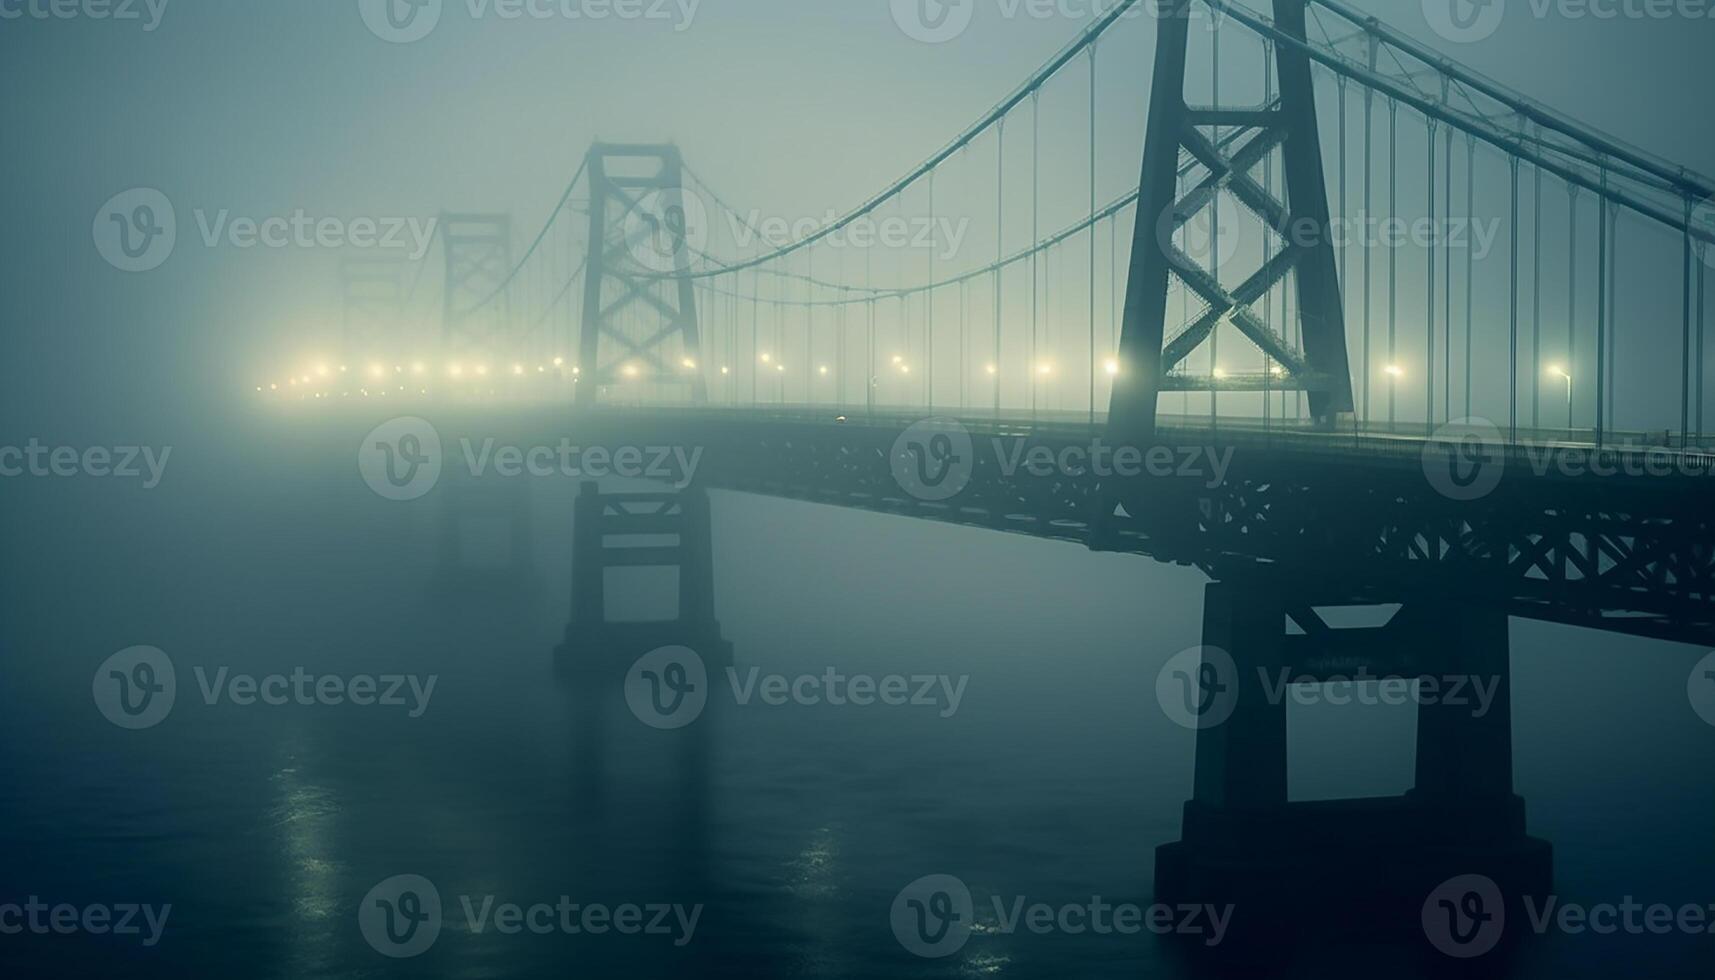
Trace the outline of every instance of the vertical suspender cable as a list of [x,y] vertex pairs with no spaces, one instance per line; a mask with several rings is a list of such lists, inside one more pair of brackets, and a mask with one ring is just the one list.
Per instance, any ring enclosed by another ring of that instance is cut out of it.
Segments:
[[935,250],[933,242],[933,231],[935,219],[935,172],[931,171],[928,177],[928,206],[930,227],[932,231],[928,258],[929,274],[929,284],[924,298],[927,307],[925,337],[925,372],[926,406],[930,415],[934,415],[934,324]]
[[1003,116],[998,125],[997,139],[997,264],[994,275],[994,345],[995,371],[993,375],[993,396],[995,417],[999,418],[1001,406],[1001,381],[1004,369],[1002,354],[1002,270],[999,264],[1004,258],[1004,137],[1006,120]]
[[[1398,387],[1402,377],[1397,374],[1397,332],[1398,244],[1388,244],[1389,268],[1389,292],[1387,362],[1386,369],[1389,373],[1388,396],[1388,418],[1389,432],[1393,431],[1396,421]],[[1398,101],[1389,99],[1389,148],[1388,157],[1389,179],[1389,212],[1390,226],[1398,215],[1398,132],[1397,127]]]
[[1541,327],[1542,291],[1541,285],[1542,203],[1543,171],[1539,165],[1533,165],[1534,195],[1533,210],[1533,280],[1532,355],[1529,367],[1532,380],[1531,387],[1532,404],[1531,425],[1533,429],[1540,427],[1540,384],[1543,371],[1541,344]]
[[1681,375],[1682,399],[1681,424],[1681,446],[1687,447],[1690,430],[1691,400],[1692,306],[1693,240],[1693,202],[1689,195],[1683,201],[1686,224],[1684,241],[1683,272],[1683,326]]
[[[1466,297],[1464,351],[1465,356],[1464,375],[1464,417],[1470,418],[1473,408],[1472,400],[1474,359],[1473,354],[1473,337],[1475,278],[1474,249],[1466,249]],[[1475,163],[1476,138],[1467,133],[1467,218],[1470,223],[1475,223],[1475,188],[1476,184]]]
[[1608,173],[1604,165],[1601,176],[1601,192],[1598,198],[1599,211],[1598,302],[1596,382],[1595,444],[1599,450],[1603,444],[1606,425],[1606,362],[1607,358],[1609,237],[1610,212],[1607,200]]
[[[1371,386],[1372,364],[1371,357],[1372,335],[1372,280],[1373,248],[1364,248],[1363,324],[1364,333],[1362,345],[1362,422],[1366,429],[1372,419],[1371,402]],[[1371,220],[1373,172],[1373,90],[1366,87],[1364,91],[1364,132],[1363,221],[1367,227]],[[1372,64],[1374,59],[1372,40]]]
[[[1569,254],[1565,372],[1571,379],[1579,376],[1576,359],[1577,281],[1578,259],[1578,185],[1567,183],[1569,209],[1568,232]],[[1575,421],[1570,390],[1573,382],[1568,380],[1567,428],[1570,436]]]
[[1090,48],[1089,125],[1089,202],[1090,218],[1088,255],[1089,263],[1089,295],[1088,299],[1089,333],[1088,359],[1090,384],[1089,393],[1089,422],[1093,427],[1096,417],[1096,394],[1099,357],[1096,344],[1096,310],[1095,306],[1096,276],[1095,256],[1096,246],[1096,233],[1095,217],[1097,202],[1097,46],[1093,43]]
[[1509,368],[1509,441],[1516,444],[1518,437],[1519,412],[1518,395],[1518,361],[1520,288],[1519,279],[1520,253],[1520,195],[1519,191],[1520,161],[1517,156],[1509,156],[1511,221],[1510,228],[1509,328],[1508,364]]
[[[1436,249],[1443,235],[1432,236],[1426,250],[1427,258],[1425,340],[1426,346],[1426,405],[1425,426],[1426,432],[1434,428],[1435,391]],[[1431,118],[1427,123],[1426,153],[1427,157],[1427,214],[1432,222],[1436,213],[1436,161],[1435,148],[1436,122]]]

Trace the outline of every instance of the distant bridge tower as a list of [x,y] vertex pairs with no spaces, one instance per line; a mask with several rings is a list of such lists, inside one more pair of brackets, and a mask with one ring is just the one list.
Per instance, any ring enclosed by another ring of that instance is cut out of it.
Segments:
[[406,296],[408,264],[398,259],[355,257],[341,260],[340,271],[343,317],[344,351],[350,356],[392,353],[398,349]]
[[[1117,439],[1143,442],[1154,436],[1158,397],[1165,385],[1180,390],[1305,391],[1312,417],[1325,426],[1354,409],[1341,295],[1332,237],[1308,50],[1275,44],[1273,57],[1280,95],[1275,103],[1251,108],[1191,107],[1184,98],[1192,0],[1166,0],[1160,17],[1137,217],[1119,353],[1131,383],[1115,387],[1110,422]],[[1261,217],[1273,230],[1293,229],[1292,242],[1275,235],[1262,267],[1232,288],[1173,242],[1174,234],[1225,195]],[[1191,379],[1167,374],[1227,321],[1263,351],[1277,368],[1255,377],[1225,376]],[[1294,271],[1304,342],[1300,352],[1249,308]],[[1170,275],[1178,278],[1209,307],[1169,344],[1164,336]],[[1277,29],[1300,40],[1306,37],[1306,0],[1273,0]],[[1286,201],[1267,190],[1250,173],[1278,147],[1284,159]],[[1209,173],[1180,198],[1178,176],[1181,149]]]
[[689,276],[694,246],[708,235],[706,209],[682,188],[682,156],[672,145],[596,144],[590,148],[587,166],[589,193],[589,244],[582,318],[578,404],[593,404],[605,389],[624,384],[682,387],[692,403],[708,400],[693,282]]
[[511,312],[509,294],[503,288],[512,267],[511,217],[503,214],[443,213],[439,218],[445,262],[443,323],[443,347],[447,356],[494,355],[510,352],[517,346],[511,332]]

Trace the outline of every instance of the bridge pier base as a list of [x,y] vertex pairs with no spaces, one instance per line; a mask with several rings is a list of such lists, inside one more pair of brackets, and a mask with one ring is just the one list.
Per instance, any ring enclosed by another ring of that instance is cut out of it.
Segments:
[[[1423,904],[1443,883],[1466,874],[1491,878],[1506,901],[1508,922],[1524,922],[1524,896],[1544,897],[1552,886],[1552,847],[1526,834],[1524,801],[1513,792],[1508,624],[1504,611],[1429,603],[1404,605],[1386,626],[1335,630],[1303,599],[1271,586],[1209,585],[1205,613],[1205,644],[1230,654],[1237,676],[1220,679],[1237,693],[1230,718],[1198,732],[1194,797],[1184,807],[1182,839],[1157,848],[1154,890],[1158,903],[1233,906],[1230,948],[1260,950],[1278,944],[1350,935],[1424,937]],[[1304,802],[1288,799],[1286,704],[1280,678],[1306,684],[1367,673],[1383,677],[1420,678],[1439,692],[1435,704],[1420,687],[1415,788],[1400,797]],[[1472,682],[1481,682],[1493,697],[1476,698]]]
[[[715,611],[710,504],[705,490],[693,488],[677,492],[603,493],[598,483],[583,482],[574,507],[574,543],[572,612],[563,643],[555,650],[556,672],[563,678],[622,676],[639,656],[664,646],[685,646],[695,651],[711,671],[732,664],[733,646],[723,637]],[[669,568],[677,570],[677,614],[671,619],[648,621],[615,621],[608,618],[606,580],[608,569],[642,567]]]

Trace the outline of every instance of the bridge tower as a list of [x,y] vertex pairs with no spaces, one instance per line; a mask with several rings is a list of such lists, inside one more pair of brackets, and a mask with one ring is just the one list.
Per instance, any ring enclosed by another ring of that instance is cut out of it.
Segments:
[[444,213],[439,217],[445,263],[443,323],[443,348],[447,356],[498,355],[516,347],[511,331],[511,312],[508,292],[503,289],[512,268],[512,240],[510,215],[488,213]]
[[401,339],[399,335],[406,299],[408,264],[398,259],[364,257],[348,257],[340,262],[342,308],[343,350],[350,356],[396,352]]
[[588,155],[589,216],[588,251],[580,344],[579,405],[595,404],[604,389],[633,382],[684,389],[689,401],[702,404],[708,397],[693,283],[689,276],[694,243],[707,237],[706,210],[682,187],[683,167],[679,150],[673,145],[594,144]]
[[[1273,65],[1280,97],[1271,104],[1248,108],[1190,107],[1184,95],[1193,0],[1162,0],[1139,198],[1119,350],[1128,383],[1114,388],[1109,425],[1121,443],[1146,444],[1154,435],[1159,394],[1169,382],[1177,389],[1305,391],[1312,417],[1325,427],[1353,409],[1352,386],[1310,65],[1306,49],[1273,45]],[[1268,259],[1239,285],[1231,286],[1173,242],[1175,233],[1224,197],[1236,200],[1274,229]],[[1226,321],[1264,352],[1279,370],[1253,378],[1170,379],[1168,374]],[[1294,272],[1304,341],[1301,352],[1251,311],[1250,306]],[[1170,341],[1165,335],[1170,275],[1176,277],[1208,306],[1206,312]],[[1273,0],[1276,27],[1294,38],[1305,39],[1307,0]],[[1278,148],[1284,160],[1286,199],[1282,200],[1253,178],[1252,171]],[[1180,151],[1184,151],[1208,173],[1181,198],[1179,194]]]

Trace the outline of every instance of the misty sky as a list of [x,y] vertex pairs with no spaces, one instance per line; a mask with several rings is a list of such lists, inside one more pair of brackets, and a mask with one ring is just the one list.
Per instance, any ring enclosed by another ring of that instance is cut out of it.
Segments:
[[[533,235],[591,140],[676,140],[696,170],[737,206],[797,217],[858,204],[974,120],[1080,30],[1087,18],[1003,16],[1009,2],[980,0],[970,30],[945,45],[922,44],[901,32],[884,0],[709,0],[663,5],[664,20],[506,19],[451,1],[433,34],[413,44],[386,44],[367,29],[354,0],[296,3],[249,0],[170,0],[152,32],[136,21],[0,19],[0,74],[10,95],[1,108],[8,223],[0,241],[7,276],[0,301],[15,355],[5,361],[9,405],[28,416],[65,418],[76,406],[46,411],[48,394],[88,388],[116,396],[131,414],[146,405],[199,415],[198,390],[233,395],[267,359],[294,356],[338,334],[334,260],[324,250],[203,248],[191,212],[262,217],[303,209],[312,215],[428,217],[445,208],[512,212],[520,240]],[[1715,135],[1699,123],[1715,21],[1537,17],[1519,0],[1496,35],[1476,44],[1451,44],[1432,33],[1417,2],[1365,0],[1358,5],[1485,73],[1665,157],[1715,172]],[[1154,23],[1137,18],[1102,43],[1100,198],[1104,201],[1136,181]],[[113,271],[91,248],[91,218],[114,193],[137,186],[161,188],[179,209],[181,247],[165,268],[137,277]],[[1062,153],[1068,176],[1044,191],[1043,229],[1059,227],[1088,205],[1083,167],[1088,85],[1080,67],[1044,97],[1044,138],[1066,144],[1043,151],[1048,175]],[[1667,299],[1638,315],[1655,323],[1677,313],[1677,280],[1662,282]],[[1665,322],[1660,348],[1672,348],[1678,323]]]

